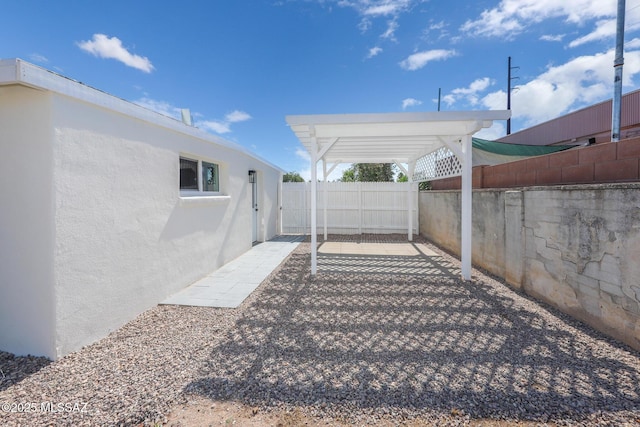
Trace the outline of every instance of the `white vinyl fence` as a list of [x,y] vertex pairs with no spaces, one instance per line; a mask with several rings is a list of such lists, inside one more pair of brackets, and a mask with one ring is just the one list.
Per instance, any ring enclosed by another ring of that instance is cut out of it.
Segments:
[[[324,233],[324,192],[325,184],[328,191],[327,216],[328,234],[355,234],[370,233],[379,234],[408,232],[408,195],[412,196],[413,233],[417,234],[419,229],[418,218],[418,183],[413,183],[409,194],[409,183],[383,182],[319,182],[317,196],[317,233]],[[310,234],[311,182],[298,183],[284,182],[282,188],[282,231],[286,234]]]

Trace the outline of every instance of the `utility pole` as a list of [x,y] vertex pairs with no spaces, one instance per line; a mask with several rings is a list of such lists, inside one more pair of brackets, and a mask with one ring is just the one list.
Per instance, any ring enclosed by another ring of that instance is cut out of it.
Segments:
[[[511,85],[511,81],[520,77],[512,77],[512,69],[517,69],[520,67],[511,67],[511,55],[508,58],[508,76],[507,99],[507,110],[511,110],[511,94],[512,90]],[[507,121],[507,135],[511,134],[511,117]]]
[[625,2],[625,0],[618,0],[616,39],[616,46],[614,64],[614,94],[612,102],[612,125],[611,138],[612,142],[616,142],[620,141],[621,111],[622,83],[624,57],[623,59],[624,43]]

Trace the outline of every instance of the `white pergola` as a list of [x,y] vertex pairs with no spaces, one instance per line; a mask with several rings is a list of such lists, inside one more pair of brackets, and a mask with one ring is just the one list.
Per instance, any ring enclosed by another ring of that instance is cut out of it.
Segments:
[[[317,268],[317,163],[322,160],[324,181],[339,163],[395,163],[408,177],[411,183],[418,175],[422,181],[425,174],[416,174],[416,166],[421,159],[445,147],[453,153],[462,167],[461,248],[462,278],[471,280],[472,194],[472,135],[484,128],[490,127],[494,120],[507,120],[511,111],[505,110],[481,111],[360,114],[304,115],[287,116],[286,121],[310,155],[311,165],[311,271],[315,276]],[[408,240],[412,240],[412,198],[409,196],[408,219]],[[325,238],[327,238],[326,195],[325,190]],[[327,164],[333,164],[328,171]]]

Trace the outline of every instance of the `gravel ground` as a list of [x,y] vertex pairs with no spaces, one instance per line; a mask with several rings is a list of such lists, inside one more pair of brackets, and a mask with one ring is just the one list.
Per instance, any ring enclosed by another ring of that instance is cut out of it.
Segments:
[[[565,425],[640,425],[640,354],[547,307],[543,306],[475,270],[472,282],[458,280],[459,262],[431,246],[441,257],[398,258],[391,264],[388,257],[319,257],[320,273],[313,278],[309,273],[309,243],[304,243],[237,309],[161,306],[148,311],[103,340],[53,363],[41,358],[21,358],[0,352],[0,403],[35,403],[35,411],[26,413],[0,411],[0,425],[129,425],[163,423],[171,409],[192,400],[237,403],[253,409],[253,413],[294,413],[298,419],[330,424],[439,425],[476,424],[485,420]],[[41,412],[41,402],[67,404],[67,412]]]

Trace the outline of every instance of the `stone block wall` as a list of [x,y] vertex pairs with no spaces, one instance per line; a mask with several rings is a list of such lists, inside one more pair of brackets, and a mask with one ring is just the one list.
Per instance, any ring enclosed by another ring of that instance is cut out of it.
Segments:
[[[640,350],[640,184],[603,184],[605,185],[537,187],[509,190],[475,190],[473,197],[473,263],[505,279],[510,285],[544,301],[610,335]],[[449,250],[459,254],[460,191],[428,191],[420,193],[420,234]]]

